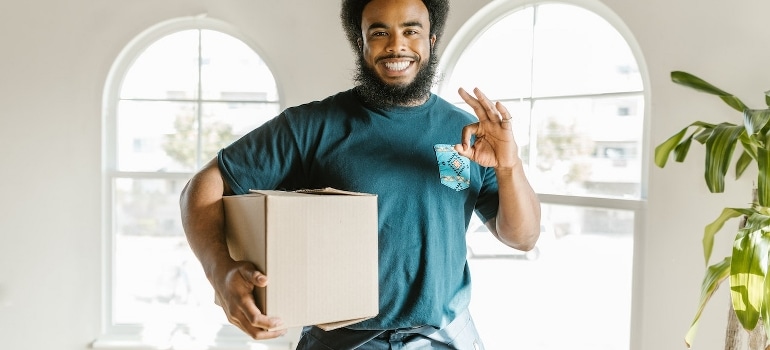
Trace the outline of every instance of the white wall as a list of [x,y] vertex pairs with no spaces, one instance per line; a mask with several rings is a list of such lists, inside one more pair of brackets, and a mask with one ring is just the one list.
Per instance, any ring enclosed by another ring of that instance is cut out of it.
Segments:
[[[322,97],[350,86],[352,56],[338,25],[338,1],[198,0],[131,1],[63,0],[0,1],[0,149],[3,155],[0,183],[0,349],[84,349],[98,336],[100,320],[101,209],[100,200],[101,95],[109,68],[122,48],[137,34],[152,25],[171,18],[203,14],[232,23],[259,44],[279,80],[286,103],[291,105]],[[762,106],[762,92],[770,88],[770,49],[765,31],[770,2],[762,0],[725,1],[707,0],[603,0],[624,21],[638,40],[648,69],[651,94],[650,153],[655,146],[696,118],[716,122],[726,113],[738,118],[716,100],[670,83],[668,72],[678,69],[691,71],[738,95],[751,105]],[[651,350],[684,348],[683,337],[694,313],[704,268],[700,243],[702,226],[715,217],[724,206],[744,207],[749,199],[750,182],[728,185],[729,195],[710,195],[702,183],[702,152],[696,150],[689,163],[660,169],[650,165],[647,228],[639,237],[642,250],[637,300],[642,307],[638,317],[635,349]],[[694,348],[698,349],[722,349],[727,304],[724,287],[708,307]],[[455,0],[443,47],[466,18],[489,2],[484,0]],[[723,256],[730,237],[723,234],[715,257]]]

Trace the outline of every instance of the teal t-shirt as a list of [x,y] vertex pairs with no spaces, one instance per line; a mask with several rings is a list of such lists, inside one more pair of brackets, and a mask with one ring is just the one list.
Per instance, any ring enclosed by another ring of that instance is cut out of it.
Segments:
[[378,109],[363,105],[353,89],[317,101],[288,109],[219,152],[219,167],[225,179],[236,194],[246,193],[250,189],[268,189],[291,190],[330,187],[344,190],[376,194],[378,198],[380,311],[378,316],[348,327],[355,329],[391,329],[427,325],[443,327],[468,306],[470,299],[470,273],[467,265],[465,233],[471,215],[475,209],[483,220],[495,217],[498,205],[498,188],[493,168],[483,167],[460,156],[449,147],[461,141],[461,131],[464,126],[478,120],[473,116],[433,94],[422,106]]

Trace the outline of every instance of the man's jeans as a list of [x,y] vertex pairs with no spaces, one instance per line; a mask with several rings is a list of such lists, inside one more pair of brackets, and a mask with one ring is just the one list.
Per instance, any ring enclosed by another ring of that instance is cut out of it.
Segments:
[[464,350],[484,350],[484,348],[469,312],[467,310],[458,316],[444,328],[439,329],[429,326],[392,330],[354,330],[342,328],[326,332],[315,326],[304,327],[296,350],[384,350],[441,349]]

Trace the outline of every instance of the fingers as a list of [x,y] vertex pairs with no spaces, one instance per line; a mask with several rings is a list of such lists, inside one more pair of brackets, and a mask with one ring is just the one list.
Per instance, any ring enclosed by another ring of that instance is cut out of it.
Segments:
[[462,88],[459,88],[458,92],[463,100],[472,108],[474,112],[477,116],[480,121],[485,121],[489,119],[487,114],[479,101]]
[[258,340],[270,339],[279,337],[284,335],[288,332],[285,328],[284,330],[270,331],[262,331],[257,333],[256,335],[252,336],[253,339]]
[[495,107],[495,106],[478,88],[474,88],[474,93],[485,112],[490,120],[497,121],[501,120],[500,114]]
[[474,123],[465,126],[462,130],[461,137],[461,144],[455,145],[455,149],[460,155],[472,158],[467,154],[471,153],[472,155],[471,140],[472,136],[476,134],[479,127],[479,123]]
[[472,108],[479,119],[479,121],[494,121],[498,122],[511,120],[507,110],[500,102],[493,104],[480,89],[476,88],[474,90],[475,98],[462,88],[461,87],[458,92],[465,102]]
[[282,322],[277,318],[269,318],[266,316],[260,314],[257,321],[248,321],[248,317],[246,313],[241,313],[238,317],[234,315],[227,318],[229,321],[255,340],[275,338],[286,334],[287,329],[283,329],[270,331],[267,329],[273,329],[281,326]]
[[276,317],[269,317],[265,315],[257,308],[254,297],[251,293],[244,293],[238,297],[234,297],[228,307],[226,314],[229,321],[254,339],[269,339],[284,335],[286,331],[285,329],[272,331],[267,330],[278,328],[283,324],[281,319]]
[[500,101],[496,102],[496,107],[499,112],[501,116],[501,122],[505,123],[511,121],[512,117],[507,109]]
[[459,155],[463,156],[469,159],[473,159],[473,153],[474,155],[473,148],[468,146],[457,144],[454,146],[455,151],[457,151]]
[[254,292],[257,287],[266,287],[268,282],[267,276],[258,271],[252,263],[239,262],[237,266],[229,272],[227,280],[220,296],[226,296],[226,300],[222,306],[230,323],[236,326],[254,339],[268,339],[277,337],[285,334],[286,330],[267,331],[269,329],[281,328],[282,322],[280,318],[270,317],[262,313],[256,304]]
[[240,270],[244,279],[248,281],[257,287],[266,287],[268,282],[267,276],[256,270],[257,269],[251,268],[246,267]]
[[267,331],[271,329],[279,328],[283,324],[280,318],[274,317],[269,317],[260,313],[259,310],[254,311],[255,308],[247,308],[241,311],[241,317],[235,317],[237,324],[231,320],[232,323],[237,325],[253,338],[258,339],[264,339],[281,335],[286,332],[283,330]]

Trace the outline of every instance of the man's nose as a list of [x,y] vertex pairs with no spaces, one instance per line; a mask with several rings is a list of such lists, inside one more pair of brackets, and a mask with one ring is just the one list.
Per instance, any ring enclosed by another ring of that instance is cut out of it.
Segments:
[[387,45],[386,50],[389,52],[394,52],[405,51],[406,43],[406,38],[402,35],[391,35]]

